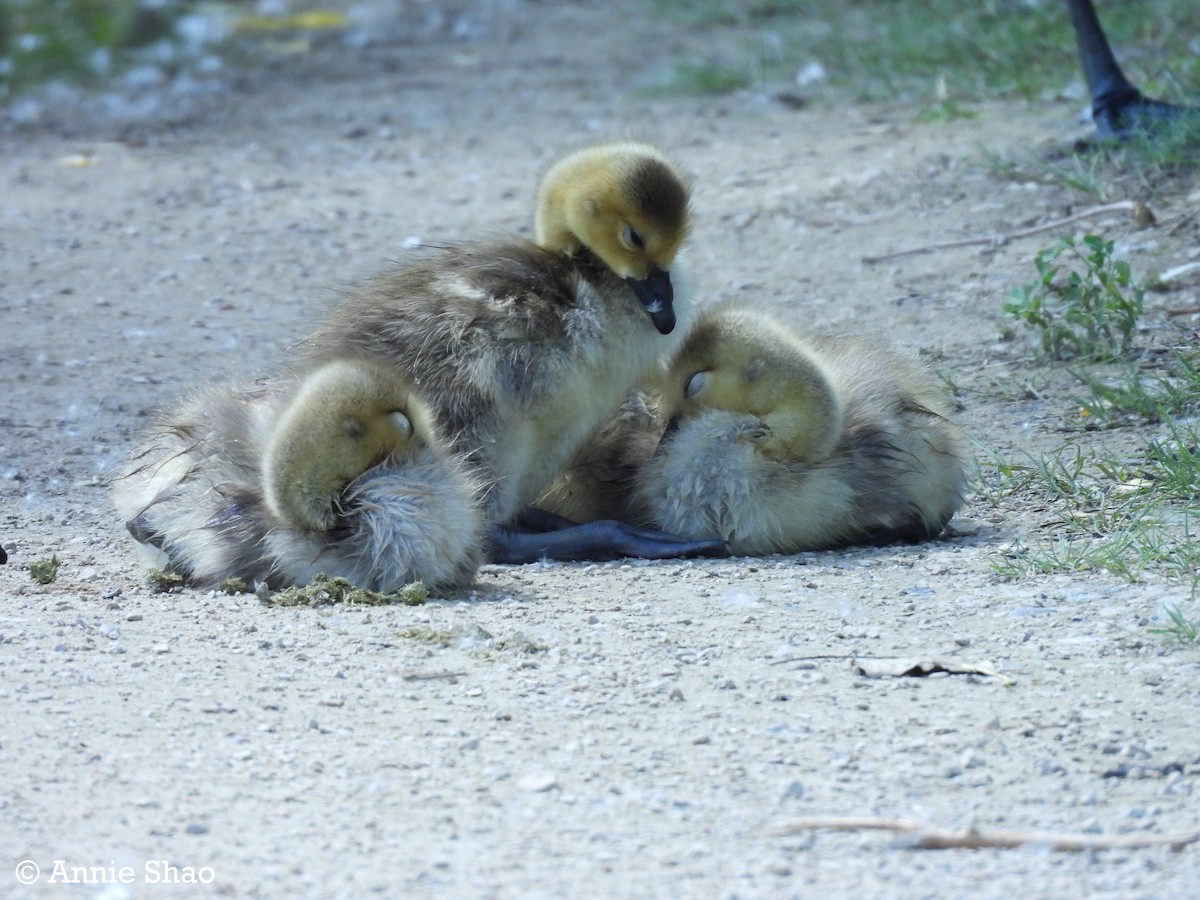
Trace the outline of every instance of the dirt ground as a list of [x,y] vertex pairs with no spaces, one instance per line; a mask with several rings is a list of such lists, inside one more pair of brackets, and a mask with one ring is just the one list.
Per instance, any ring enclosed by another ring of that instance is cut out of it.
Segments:
[[[963,420],[982,455],[1048,451],[1062,443],[1066,395],[1022,396],[1028,348],[1000,337],[1004,294],[1033,277],[1032,256],[1055,236],[864,264],[862,256],[1037,224],[1076,211],[1082,202],[1061,189],[997,177],[979,151],[1018,152],[1079,135],[1078,103],[983,105],[974,119],[918,124],[911,108],[781,104],[768,89],[712,98],[640,93],[639,78],[704,39],[621,6],[496,5],[465,42],[444,29],[349,50],[335,40],[302,57],[243,73],[215,94],[157,89],[161,103],[144,116],[66,100],[0,135],[0,536],[10,559],[0,572],[0,883],[8,896],[788,897],[1192,897],[1200,880],[1200,846],[1055,854],[1043,848],[924,851],[887,832],[779,831],[800,816],[906,816],[940,827],[1147,835],[1195,830],[1199,769],[1197,655],[1148,634],[1166,602],[1189,606],[1188,590],[1148,577],[1133,585],[1102,574],[1003,580],[992,569],[1014,540],[1039,534],[1049,515],[1043,504],[967,502],[947,539],[921,545],[754,559],[485,567],[472,591],[417,607],[270,609],[251,596],[150,592],[139,557],[108,502],[104,478],[156,410],[193,384],[269,373],[340,288],[427,243],[529,229],[533,183],[555,154],[593,139],[634,134],[667,148],[694,177],[696,226],[686,261],[698,303],[743,296],[780,303],[817,330],[878,332],[922,353],[956,386]],[[1140,273],[1188,262],[1197,245],[1193,195],[1156,198],[1159,227],[1142,230],[1119,214],[1095,222]],[[849,655],[942,655],[990,667],[1006,676],[868,680],[850,670]],[[1148,297],[1151,328],[1193,328],[1162,309],[1196,304],[1195,287]],[[39,586],[27,565],[56,553],[58,580]],[[64,884],[55,867],[98,867],[87,884]],[[1124,430],[1093,439],[1134,444],[1150,432]]]

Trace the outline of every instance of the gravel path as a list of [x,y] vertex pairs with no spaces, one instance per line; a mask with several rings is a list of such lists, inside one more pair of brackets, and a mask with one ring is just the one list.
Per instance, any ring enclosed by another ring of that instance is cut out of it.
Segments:
[[[1073,109],[986,106],[974,120],[914,125],[910,109],[790,107],[761,92],[704,98],[642,96],[646,46],[669,56],[705,39],[638,16],[535,4],[523,28],[481,27],[485,40],[323,48],[283,69],[250,72],[219,94],[163,95],[146,118],[110,118],[97,106],[47,105],[39,121],[0,133],[0,538],[11,559],[0,570],[0,885],[9,897],[277,896],[596,897],[1193,897],[1200,882],[1200,847],[1057,853],[1038,848],[927,851],[886,832],[779,832],[800,816],[908,816],[936,826],[1140,835],[1188,832],[1198,825],[1197,656],[1149,633],[1167,603],[1188,604],[1188,590],[1147,578],[1133,585],[1097,574],[1001,580],[992,567],[1013,542],[1043,529],[1047,504],[969,502],[948,539],[924,545],[759,559],[484,568],[471,592],[416,607],[277,608],[248,595],[154,594],[107,500],[103,478],[156,409],[191,385],[268,373],[337,291],[415,244],[529,228],[531,190],[540,169],[566,146],[633,132],[668,148],[695,177],[697,225],[688,261],[699,300],[746,296],[769,300],[818,329],[875,331],[922,352],[959,387],[963,419],[984,454],[1058,446],[1063,396],[1011,399],[1023,352],[1001,339],[996,317],[1007,289],[1029,279],[1038,242],[943,252],[868,267],[862,255],[1017,227],[1064,214],[1072,201],[1054,189],[1001,181],[984,167],[977,146],[1014,151],[1071,134]],[[943,656],[1003,674],[868,679],[851,670],[853,656]],[[1183,263],[1196,238],[1187,230],[1141,232],[1115,217],[1104,226],[1135,262]],[[37,585],[27,566],[54,553],[62,563],[54,583]],[[99,867],[89,884],[61,884],[60,867]],[[1165,198],[1160,221],[1195,201]]]

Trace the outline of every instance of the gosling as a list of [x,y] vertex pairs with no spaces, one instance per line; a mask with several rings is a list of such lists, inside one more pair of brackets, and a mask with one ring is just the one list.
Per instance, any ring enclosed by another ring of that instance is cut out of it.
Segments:
[[911,360],[866,338],[832,337],[808,340],[760,309],[725,305],[704,312],[656,387],[632,393],[606,428],[539,501],[545,509],[582,519],[608,514],[693,539],[721,539],[737,555],[758,555],[930,539],[941,533],[963,500],[966,481],[962,438],[935,383]]
[[359,586],[388,593],[417,580],[433,588],[457,588],[470,582],[482,560],[484,522],[478,504],[480,485],[437,436],[424,405],[399,375],[365,360],[342,360],[258,389],[215,388],[200,392],[164,418],[146,443],[130,457],[114,482],[114,500],[133,534],[159,564],[168,564],[194,585],[208,588],[232,577],[277,587],[308,584],[318,572],[345,578]]
[[419,389],[436,427],[484,487],[481,503],[489,531],[488,556],[494,562],[532,562],[541,558],[596,559],[630,555],[660,557],[724,552],[720,541],[684,541],[612,521],[579,527],[529,508],[642,377],[675,349],[691,313],[685,290],[677,290],[670,274],[689,228],[689,191],[682,177],[658,150],[640,143],[615,143],[589,148],[567,156],[548,170],[537,191],[534,242],[516,238],[457,246],[385,274],[348,296],[303,346],[297,370],[307,371],[344,358],[363,358],[400,373]]

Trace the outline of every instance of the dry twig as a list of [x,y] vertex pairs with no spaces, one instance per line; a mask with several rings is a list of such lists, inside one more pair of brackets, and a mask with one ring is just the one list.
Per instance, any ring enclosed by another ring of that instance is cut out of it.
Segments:
[[1040,225],[1011,232],[962,239],[896,251],[876,256],[862,257],[863,263],[872,264],[903,257],[976,245],[999,246],[1014,240],[1043,233],[1111,212],[1128,211],[1139,227],[1146,227],[1155,223],[1155,218],[1148,205],[1139,201],[1125,200],[1086,209],[1069,216]]
[[1029,846],[1061,851],[1077,852],[1119,848],[1132,849],[1165,846],[1176,852],[1200,840],[1200,831],[1170,835],[1103,835],[971,829],[954,831],[933,827],[914,819],[877,817],[842,817],[832,816],[797,819],[778,830],[776,835],[792,835],[811,830],[830,830],[845,831],[878,830],[915,835],[912,846],[917,849],[1008,849]]

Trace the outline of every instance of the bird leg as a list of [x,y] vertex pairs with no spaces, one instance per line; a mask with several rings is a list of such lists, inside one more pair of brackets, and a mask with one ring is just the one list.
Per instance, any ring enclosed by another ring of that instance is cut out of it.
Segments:
[[489,530],[488,560],[493,563],[514,564],[532,563],[547,559],[566,561],[605,561],[629,557],[659,559],[729,555],[725,542],[718,540],[687,540],[658,530],[637,527],[613,520],[602,520],[579,524],[560,516],[530,507],[512,525],[494,526]]
[[1123,139],[1140,131],[1148,131],[1182,114],[1192,115],[1200,111],[1148,98],[1129,82],[1114,57],[1091,0],[1066,0],[1076,36],[1081,62],[1092,100],[1092,115],[1099,137]]

